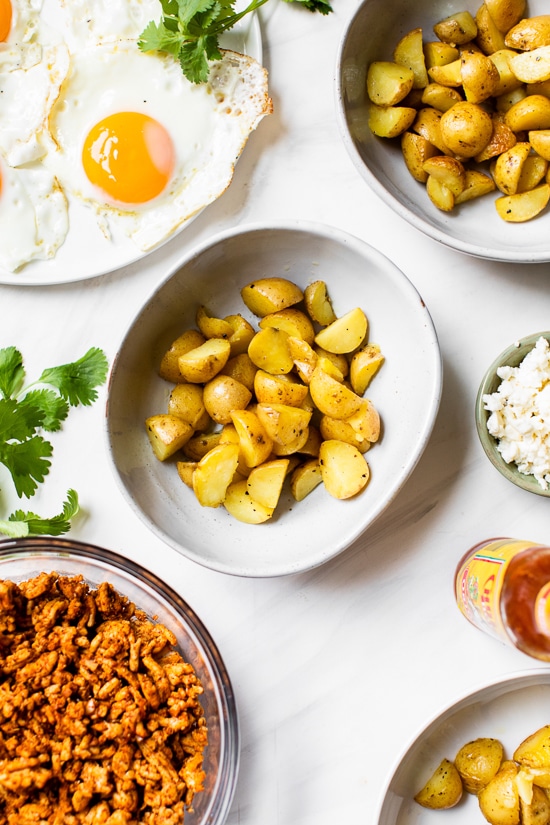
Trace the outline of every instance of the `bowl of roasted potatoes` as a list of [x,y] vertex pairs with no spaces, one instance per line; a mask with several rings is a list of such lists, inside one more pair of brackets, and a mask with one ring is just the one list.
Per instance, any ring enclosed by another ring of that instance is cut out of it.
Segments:
[[357,171],[379,196],[404,219],[435,240],[454,249],[480,258],[513,262],[545,262],[550,260],[550,9],[544,0],[419,0],[413,4],[407,0],[363,0],[347,25],[338,53],[336,89],[338,119],[343,140]]
[[267,226],[251,225],[229,231],[189,253],[153,292],[126,331],[110,373],[106,420],[108,448],[116,478],[126,500],[157,536],[192,560],[218,571],[245,576],[279,576],[310,569],[333,557],[359,538],[395,497],[420,458],[433,428],[441,394],[441,360],[437,338],[427,307],[405,274],[370,245],[333,227],[300,221]]
[[512,825],[531,825],[550,821],[550,721],[548,711],[550,696],[550,673],[543,670],[527,670],[504,676],[496,682],[482,684],[438,713],[406,748],[399,758],[383,791],[376,821],[378,825],[424,825],[436,820],[444,825],[445,817],[457,825]]
[[1,716],[3,786],[2,809],[4,821],[23,822],[83,821],[96,822],[166,822],[193,825],[221,825],[227,818],[237,782],[240,750],[238,718],[233,688],[215,642],[190,605],[171,587],[138,564],[104,548],[71,539],[35,536],[0,540],[0,587],[2,595],[2,693],[5,712]]

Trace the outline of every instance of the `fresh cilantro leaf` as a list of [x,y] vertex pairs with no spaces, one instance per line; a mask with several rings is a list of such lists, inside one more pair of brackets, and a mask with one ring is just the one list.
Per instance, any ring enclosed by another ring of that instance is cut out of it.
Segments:
[[104,382],[106,378],[108,366],[107,360],[103,351],[97,348],[92,348],[77,361],[57,367],[44,370],[39,379],[39,383],[46,384],[56,387],[63,398],[67,400],[70,405],[75,406],[79,404],[89,405],[98,398],[95,387]]
[[2,444],[10,440],[23,441],[31,437],[40,426],[41,428],[44,418],[44,414],[40,409],[32,405],[24,406],[22,409],[19,402],[14,399],[9,398],[7,399],[0,399],[0,450]]
[[0,349],[0,394],[6,398],[10,398],[18,392],[22,385],[25,377],[22,355],[14,346]]
[[41,427],[45,430],[51,432],[58,431],[61,427],[61,422],[67,418],[69,410],[69,404],[62,397],[52,390],[45,389],[29,391],[19,402],[18,413],[25,412],[28,407],[40,413],[41,417]]
[[43,482],[45,477],[48,473],[51,463],[48,459],[52,455],[53,449],[51,444],[40,436],[36,435],[23,441],[10,441],[0,444],[0,461],[10,471],[18,496],[32,497],[36,491],[38,484]]
[[6,520],[0,520],[0,532],[14,538],[30,535],[47,535],[56,536],[68,532],[71,526],[71,519],[79,512],[79,503],[76,491],[70,489],[67,493],[67,497],[61,513],[51,518],[43,518],[32,512],[16,511]]
[[178,58],[181,47],[181,37],[179,33],[171,31],[165,23],[156,23],[152,20],[142,33],[139,43],[140,48],[144,51],[161,51],[166,52]]
[[332,7],[327,0],[285,0],[289,3],[295,2],[303,5],[307,9],[312,12],[319,12],[322,14],[327,15],[333,11]]

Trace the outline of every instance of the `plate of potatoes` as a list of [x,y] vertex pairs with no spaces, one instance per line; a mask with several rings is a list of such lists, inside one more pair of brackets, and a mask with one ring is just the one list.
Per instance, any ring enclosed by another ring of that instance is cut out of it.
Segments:
[[383,793],[377,820],[378,825],[421,825],[435,821],[443,825],[448,820],[456,825],[487,825],[541,825],[550,821],[550,718],[548,711],[550,696],[550,674],[542,670],[531,670],[504,676],[497,681],[479,686],[435,716],[401,755]]
[[300,221],[266,226],[253,225],[229,231],[186,256],[147,300],[124,336],[111,371],[106,418],[109,455],[122,492],[133,509],[156,535],[192,560],[218,571],[246,576],[278,576],[309,569],[331,559],[361,537],[395,497],[418,462],[431,434],[441,395],[442,366],[437,337],[426,304],[403,272],[370,245],[333,227]]
[[512,262],[544,262],[550,259],[550,13],[544,0],[486,0],[482,3],[457,0],[420,0],[413,4],[403,0],[364,0],[350,21],[339,48],[337,80],[338,117],[343,140],[359,173],[386,203],[423,233],[452,248],[477,257]]

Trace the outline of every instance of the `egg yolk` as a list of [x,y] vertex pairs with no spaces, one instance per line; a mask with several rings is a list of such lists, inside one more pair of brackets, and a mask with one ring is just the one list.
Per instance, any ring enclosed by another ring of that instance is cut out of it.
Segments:
[[12,7],[11,0],[0,0],[0,42],[6,41],[10,33],[12,20]]
[[90,182],[104,191],[112,199],[123,204],[140,204],[150,201],[163,191],[171,177],[175,162],[175,151],[170,135],[160,123],[147,115],[137,112],[120,112],[104,118],[92,128],[86,137],[82,154],[84,170]]

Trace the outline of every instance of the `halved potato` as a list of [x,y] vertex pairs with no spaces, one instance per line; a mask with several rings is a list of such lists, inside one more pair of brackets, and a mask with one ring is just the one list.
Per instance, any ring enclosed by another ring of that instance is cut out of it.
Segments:
[[427,85],[428,81],[423,45],[423,32],[421,28],[416,28],[410,31],[401,38],[394,49],[393,58],[395,62],[412,70],[414,78],[413,83],[413,88],[418,89],[422,89]]
[[466,177],[464,165],[458,160],[449,156],[435,156],[426,160],[423,167],[430,177],[434,178],[449,189],[455,197],[461,193],[464,189],[466,184]]
[[304,430],[307,430],[312,413],[298,407],[281,404],[265,404],[259,403],[256,407],[256,413],[269,437],[278,444],[289,445],[301,436]]
[[190,424],[177,416],[169,414],[158,414],[148,417],[145,422],[146,431],[154,453],[160,461],[164,461],[173,455],[187,443],[193,435],[194,431]]
[[167,412],[171,414],[179,417],[191,425],[194,430],[204,430],[210,424],[210,417],[205,407],[203,395],[203,389],[202,385],[187,383],[177,384],[172,390],[169,397]]
[[312,322],[308,316],[302,311],[294,307],[290,307],[267,315],[263,317],[259,323],[260,329],[265,329],[271,327],[283,330],[290,336],[297,337],[302,339],[310,344],[313,343],[315,332]]
[[229,359],[231,348],[228,340],[220,338],[210,338],[199,346],[178,357],[178,364],[181,375],[188,381],[192,383],[204,383],[212,379],[225,365]]
[[291,493],[296,501],[301,501],[319,485],[322,481],[321,469],[318,460],[315,458],[304,462],[296,467],[293,472],[291,478]]
[[369,65],[367,73],[367,93],[370,100],[380,106],[392,106],[402,101],[413,87],[414,75],[412,69],[394,62],[386,61],[374,61]]
[[363,341],[367,332],[368,322],[364,312],[359,306],[339,317],[315,336],[315,343],[329,352],[340,354],[350,352],[357,348]]
[[273,515],[273,510],[252,499],[248,491],[247,480],[243,479],[229,485],[223,504],[228,513],[238,520],[250,524],[260,524],[269,520]]
[[459,58],[459,51],[455,46],[438,41],[429,41],[424,43],[424,55],[427,69],[437,66],[445,65],[453,62]]
[[323,483],[328,493],[332,496],[341,500],[350,498],[362,491],[369,481],[370,471],[368,464],[362,453],[351,444],[336,440],[325,440],[321,445],[319,455],[319,462]]
[[293,369],[294,363],[288,347],[288,333],[282,329],[269,326],[257,333],[249,344],[248,354],[253,363],[260,369],[271,374],[287,374]]
[[198,462],[189,460],[182,460],[176,462],[177,473],[182,482],[191,489],[193,488],[193,481],[192,483],[193,474]]
[[199,329],[205,338],[225,338],[229,339],[233,334],[234,331],[232,325],[224,319],[209,315],[205,306],[201,305],[197,308],[196,317],[196,322]]
[[241,289],[241,296],[247,308],[258,317],[262,317],[271,313],[299,303],[303,298],[302,290],[294,283],[287,279],[280,277],[262,278],[251,282]]
[[462,63],[460,57],[449,63],[432,66],[428,71],[429,78],[433,81],[442,85],[454,88],[459,88],[462,84]]
[[257,370],[254,380],[254,391],[258,402],[270,404],[271,403],[280,403],[292,406],[300,407],[304,402],[308,394],[308,386],[297,380],[296,376],[287,374],[283,375],[273,375],[263,370]]
[[262,464],[252,469],[247,479],[247,489],[250,496],[253,500],[269,510],[274,510],[278,504],[283,485],[286,475],[289,462],[288,459],[282,458],[265,462]]
[[368,121],[369,127],[372,133],[379,137],[391,139],[399,136],[411,126],[417,114],[416,109],[410,107],[400,106],[394,106],[384,107],[371,103],[369,110]]
[[460,801],[463,791],[462,782],[459,774],[454,764],[449,759],[443,759],[421,790],[414,797],[416,802],[426,808],[439,810],[451,808]]
[[202,506],[215,508],[221,505],[225,498],[228,487],[232,481],[239,462],[239,444],[224,443],[213,447],[196,465],[192,478],[193,490],[199,502]]

